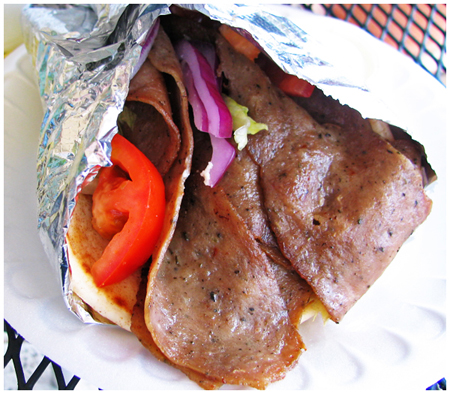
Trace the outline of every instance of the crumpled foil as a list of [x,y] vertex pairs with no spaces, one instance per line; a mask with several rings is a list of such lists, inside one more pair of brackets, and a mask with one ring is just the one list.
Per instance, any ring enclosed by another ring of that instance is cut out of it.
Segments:
[[[79,5],[33,5],[23,8],[22,22],[26,47],[32,58],[38,77],[40,94],[44,110],[38,153],[37,169],[38,229],[45,250],[61,279],[64,299],[68,308],[84,322],[96,322],[82,301],[71,291],[65,239],[76,196],[83,186],[95,177],[99,169],[110,164],[110,141],[117,131],[116,121],[124,105],[130,80],[135,70],[146,37],[158,16],[170,13],[170,5],[83,4]],[[272,15],[259,7],[243,5],[183,4],[182,7],[197,10],[213,19],[248,32],[258,43],[284,70],[307,80],[335,98],[358,109],[358,103],[370,108],[373,98],[365,87],[348,79],[342,71],[335,67],[323,43],[318,43],[306,32],[287,19]]]

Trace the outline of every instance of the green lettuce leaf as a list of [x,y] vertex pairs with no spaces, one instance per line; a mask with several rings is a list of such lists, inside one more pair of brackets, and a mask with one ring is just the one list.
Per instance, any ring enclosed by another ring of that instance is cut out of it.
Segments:
[[231,114],[233,123],[234,139],[238,146],[238,149],[241,150],[245,147],[248,141],[248,134],[255,134],[262,130],[266,130],[268,129],[267,125],[260,123],[254,121],[248,114],[248,108],[239,104],[231,98],[225,95],[223,95],[224,100]]

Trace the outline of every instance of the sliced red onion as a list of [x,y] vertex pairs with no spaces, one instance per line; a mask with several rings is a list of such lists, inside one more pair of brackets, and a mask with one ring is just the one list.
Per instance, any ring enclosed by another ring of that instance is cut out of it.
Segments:
[[[199,50],[208,62],[214,72],[217,69],[219,61],[214,45],[208,42],[195,42],[194,47]],[[222,78],[215,75],[217,84],[219,92],[222,92]]]
[[205,185],[213,187],[218,183],[235,157],[235,148],[225,139],[232,137],[232,116],[222,96],[219,81],[215,73],[217,58],[214,46],[203,43],[197,45],[198,47],[186,40],[182,40],[174,47],[182,65],[183,77],[187,88],[189,101],[193,111],[194,123],[198,130],[209,133],[212,146],[212,158],[202,173]]
[[[197,102],[197,100],[201,102],[205,112],[201,115],[201,119],[194,120],[196,125],[200,124],[204,126],[204,119],[207,119],[206,127],[198,128],[203,131],[220,138],[228,138],[232,136],[232,120],[231,115],[223,99],[219,90],[215,74],[208,61],[199,50],[186,40],[182,40],[176,45],[175,49],[179,57],[185,72],[184,77],[186,81],[190,103],[193,107],[202,108]],[[191,88],[191,93],[189,90],[190,81],[187,80],[191,80],[196,92]],[[186,72],[189,67],[190,73]]]
[[182,63],[182,70],[184,77],[186,87],[189,93],[189,102],[191,105],[193,113],[194,123],[197,129],[202,131],[207,130],[208,126],[208,118],[206,109],[199,97],[193,81],[192,73],[189,67],[186,63]]
[[218,57],[216,53],[215,48],[213,44],[208,42],[195,41],[192,45],[203,55],[208,62],[210,66],[213,71],[217,69],[218,63]]
[[147,58],[156,37],[158,33],[160,24],[159,18],[157,18],[154,24],[149,31],[142,47],[141,53],[138,62],[133,70],[132,75],[131,73],[131,78],[133,78],[139,70]]
[[210,134],[211,142],[213,151],[211,160],[205,169],[201,174],[203,176],[205,185],[212,187],[216,186],[235,157],[235,148],[229,143],[227,139],[222,138],[218,138]]

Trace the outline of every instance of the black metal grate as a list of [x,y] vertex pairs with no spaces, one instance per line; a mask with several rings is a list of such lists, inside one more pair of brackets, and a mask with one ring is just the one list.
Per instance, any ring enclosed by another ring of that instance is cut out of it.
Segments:
[[[25,377],[24,369],[22,365],[20,353],[24,338],[18,334],[9,324],[8,322],[4,321],[4,332],[6,332],[8,337],[8,343],[4,358],[4,369],[12,360],[17,378],[17,390],[32,390],[48,366],[51,364],[52,366],[56,381],[58,390],[74,390],[80,380],[77,376],[73,376],[70,381],[66,385],[64,376],[61,367],[44,356],[41,362],[27,381]],[[446,390],[446,379],[444,378],[439,381],[425,390]]]
[[51,364],[54,374],[58,390],[73,390],[80,380],[77,376],[73,376],[70,381],[66,384],[64,376],[61,367],[44,356],[40,363],[28,379],[26,379],[20,355],[21,349],[25,339],[19,335],[5,320],[4,322],[4,330],[7,334],[8,338],[8,344],[4,356],[4,369],[12,360],[17,380],[17,390],[32,390],[47,368]]
[[409,56],[442,83],[446,86],[446,4],[318,4],[295,5],[295,6],[308,9],[317,14],[330,16],[350,22],[362,28],[374,36],[384,41],[401,52]]
[[446,390],[446,379],[444,378],[438,382],[426,389],[429,390]]

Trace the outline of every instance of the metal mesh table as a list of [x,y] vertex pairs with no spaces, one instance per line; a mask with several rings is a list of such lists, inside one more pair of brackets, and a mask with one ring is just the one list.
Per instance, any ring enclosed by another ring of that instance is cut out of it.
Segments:
[[[45,389],[54,388],[60,390],[73,390],[78,383],[80,379],[74,375],[67,384],[61,367],[43,355],[41,360],[29,376],[26,376],[23,360],[22,346],[24,345],[24,338],[19,335],[5,320],[4,325],[4,331],[7,337],[7,345],[4,356],[4,369],[12,362],[17,380],[17,389],[22,390],[30,390],[36,388],[36,384],[46,371],[50,364],[54,375],[54,380],[46,384]],[[3,387],[6,389],[12,389],[12,387]]]
[[411,58],[446,86],[446,4],[362,4],[309,4],[292,6],[310,10],[315,13],[330,16],[353,23]]
[[[376,5],[366,4],[307,4],[303,5],[293,4],[291,6],[310,10],[315,13],[341,19],[356,25],[410,57],[443,84],[446,85],[446,66],[445,62],[446,50],[446,4],[429,5],[423,4],[414,5],[404,4],[397,5],[385,4]],[[50,366],[53,371],[54,377],[53,388],[60,390],[73,390],[81,380],[76,376],[69,377],[67,384],[62,368],[44,356],[30,376],[26,378],[21,357],[21,350],[25,340],[5,321],[4,325],[5,341],[4,368],[12,363],[17,380],[17,389],[22,390],[29,390],[37,387],[37,383]],[[442,379],[428,388],[428,390],[446,390],[446,380]]]

